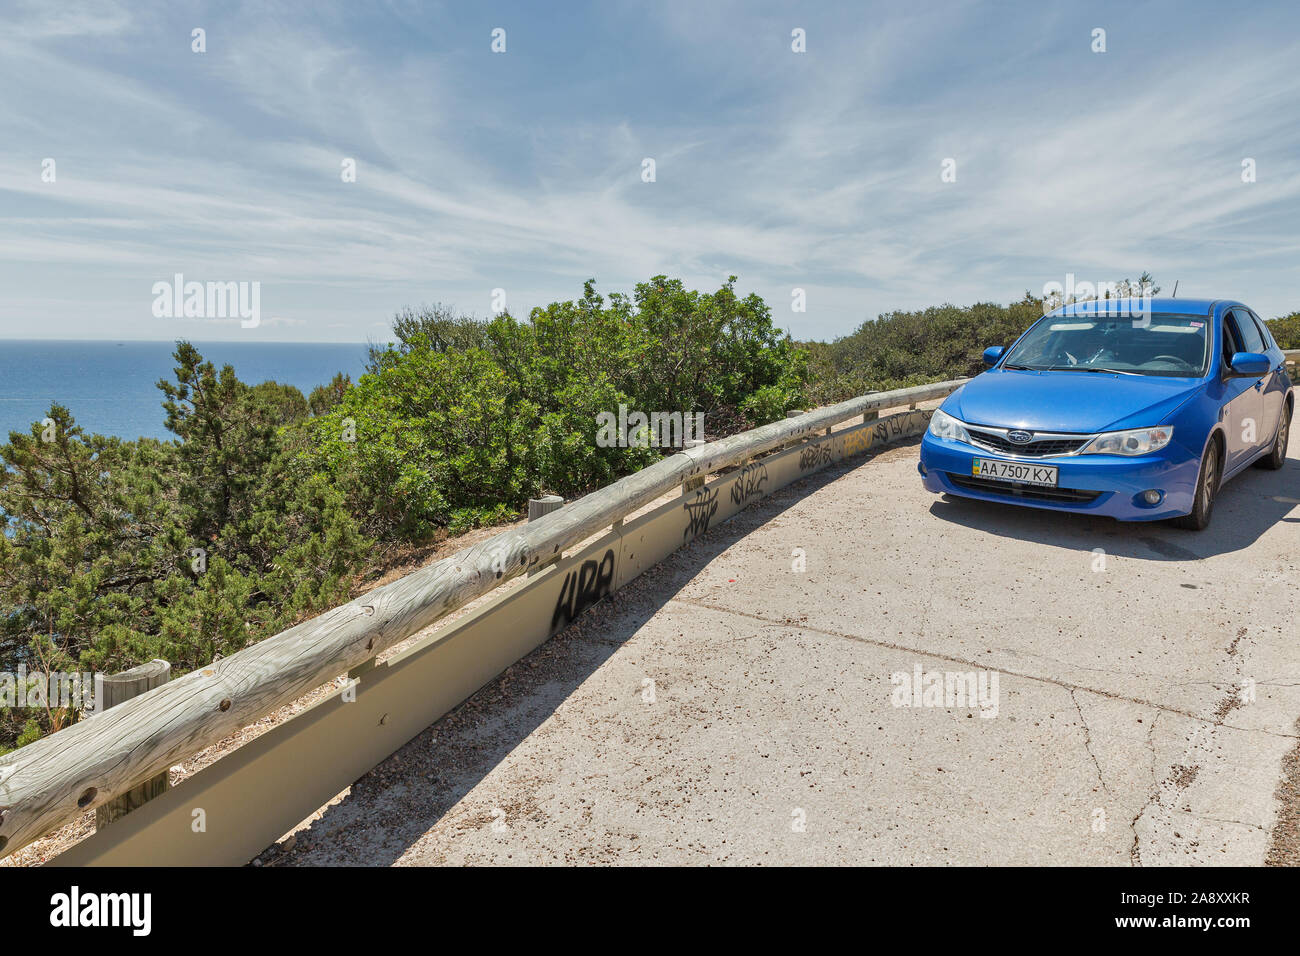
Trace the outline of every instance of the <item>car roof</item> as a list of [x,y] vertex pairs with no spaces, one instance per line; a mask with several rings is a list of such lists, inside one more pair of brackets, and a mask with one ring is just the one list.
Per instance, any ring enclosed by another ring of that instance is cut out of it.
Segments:
[[1150,299],[1126,299],[1118,298],[1082,301],[1067,304],[1053,311],[1051,315],[1085,315],[1118,311],[1122,314],[1130,310],[1135,311],[1146,309],[1155,313],[1168,313],[1190,315],[1211,315],[1216,304],[1241,305],[1236,302],[1222,299],[1154,297]]

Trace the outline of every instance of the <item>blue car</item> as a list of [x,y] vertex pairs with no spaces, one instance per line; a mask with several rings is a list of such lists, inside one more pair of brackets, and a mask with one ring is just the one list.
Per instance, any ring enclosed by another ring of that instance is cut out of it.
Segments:
[[919,467],[927,491],[1047,509],[1111,516],[1122,521],[1168,520],[1196,531],[1208,525],[1219,487],[1252,463],[1273,469],[1283,468],[1295,398],[1282,353],[1259,316],[1237,301],[1157,298],[1076,302],[1051,312],[1028,329],[1010,348],[989,347],[983,357],[992,367],[957,389],[934,413],[921,445]]

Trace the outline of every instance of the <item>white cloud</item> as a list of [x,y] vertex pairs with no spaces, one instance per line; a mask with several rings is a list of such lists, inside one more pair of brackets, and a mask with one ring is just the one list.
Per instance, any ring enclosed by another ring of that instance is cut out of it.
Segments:
[[[179,271],[200,279],[257,280],[301,334],[361,339],[375,321],[412,302],[441,300],[486,313],[490,288],[507,287],[513,311],[578,295],[585,277],[617,290],[661,272],[714,288],[731,272],[767,297],[779,321],[801,335],[840,335],[881,310],[1015,297],[1069,271],[1101,280],[1150,269],[1164,285],[1243,297],[1268,315],[1298,306],[1288,283],[1300,173],[1295,45],[1262,29],[1225,31],[1212,66],[1177,44],[1095,57],[1060,53],[1060,33],[1080,29],[1058,13],[1025,7],[1009,35],[989,31],[986,12],[956,4],[942,17],[902,12],[871,20],[855,6],[797,12],[676,4],[629,36],[639,12],[602,9],[624,44],[597,59],[607,74],[564,71],[573,48],[527,47],[528,31],[514,30],[508,64],[482,50],[397,48],[382,30],[356,30],[341,6],[309,19],[277,10],[132,20],[125,7],[31,8],[0,48],[0,85],[23,92],[0,103],[0,277],[11,295],[0,303],[0,336],[25,334],[40,289],[58,285],[61,300],[48,321],[77,324],[104,307],[117,310],[114,325],[147,324],[129,291]],[[603,85],[626,77],[641,91],[595,108]],[[207,24],[209,54],[187,53],[189,21]],[[809,53],[790,54],[787,35],[795,24],[809,29]],[[790,287],[809,288],[809,313],[787,315]],[[1259,183],[1241,184],[1238,163],[1247,154],[1259,161]],[[57,183],[40,181],[41,157],[59,160]],[[641,157],[657,159],[658,182],[640,182]],[[957,158],[958,182],[941,183],[938,164]],[[342,158],[358,160],[358,182],[340,181]],[[519,78],[512,94],[493,71]],[[575,30],[573,45],[602,43]],[[111,36],[112,55],[92,55]],[[106,303],[106,283],[122,290]]]

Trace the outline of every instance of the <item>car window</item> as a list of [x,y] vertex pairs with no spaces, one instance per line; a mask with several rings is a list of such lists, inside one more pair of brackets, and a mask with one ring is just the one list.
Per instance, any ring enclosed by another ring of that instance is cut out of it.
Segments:
[[1249,314],[1239,309],[1233,309],[1241,339],[1244,351],[1258,353],[1266,352],[1266,346],[1258,328]]
[[1276,344],[1266,323],[1255,313],[1251,310],[1247,310],[1254,321],[1259,330],[1263,340],[1264,350],[1276,347]]
[[1222,328],[1223,350],[1222,361],[1225,368],[1229,363],[1231,358],[1236,352],[1243,351],[1240,338],[1236,330],[1236,325],[1231,309],[1224,313]]
[[1190,377],[1202,375],[1209,364],[1211,328],[1206,315],[1159,313],[1147,315],[1142,322],[1126,316],[1089,314],[1078,315],[1050,315],[1032,326],[1008,353],[1001,367],[1013,371],[1106,371],[1140,375]]

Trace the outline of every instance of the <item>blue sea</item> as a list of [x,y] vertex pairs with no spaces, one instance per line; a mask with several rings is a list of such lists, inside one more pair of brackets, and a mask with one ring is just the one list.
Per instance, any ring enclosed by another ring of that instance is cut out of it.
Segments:
[[[173,342],[149,342],[0,340],[0,444],[7,442],[10,431],[29,431],[32,423],[45,417],[52,401],[68,407],[83,431],[129,439],[141,437],[174,438],[164,427],[163,395],[155,385],[160,378],[174,381]],[[325,384],[339,371],[350,375],[354,383],[363,372],[367,353],[366,344],[194,342],[201,355],[219,368],[230,363],[241,380],[253,384],[267,380],[294,385],[307,395],[315,386]]]

